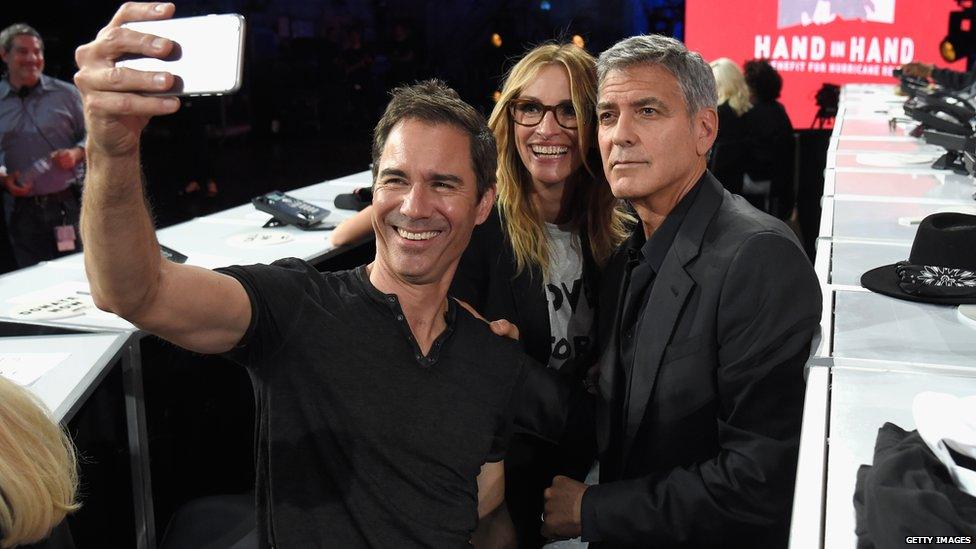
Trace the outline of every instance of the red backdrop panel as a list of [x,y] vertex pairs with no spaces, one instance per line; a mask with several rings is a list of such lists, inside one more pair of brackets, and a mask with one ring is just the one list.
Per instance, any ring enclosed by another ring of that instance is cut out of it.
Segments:
[[939,58],[938,46],[948,31],[948,14],[959,7],[954,0],[753,0],[746,2],[727,0],[686,0],[686,43],[690,49],[698,51],[708,61],[721,57],[728,57],[740,64],[751,58],[766,58],[777,68],[785,81],[781,98],[796,128],[810,127],[816,112],[815,94],[824,82],[842,84],[852,82],[894,82],[890,72],[903,63],[915,60],[965,70],[963,61],[948,66]]

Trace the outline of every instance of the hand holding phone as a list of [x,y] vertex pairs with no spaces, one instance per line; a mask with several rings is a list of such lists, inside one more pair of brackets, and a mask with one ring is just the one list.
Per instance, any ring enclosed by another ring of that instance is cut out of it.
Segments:
[[244,21],[242,16],[235,14],[226,14],[162,20],[129,22],[122,25],[123,28],[168,39],[175,44],[165,59],[148,56],[128,56],[118,61],[115,66],[144,71],[163,71],[171,73],[174,77],[173,88],[158,94],[187,96],[202,95],[220,95],[236,92],[241,85],[243,55]]
[[140,3],[130,2],[121,6],[109,23],[99,31],[94,40],[77,48],[75,57],[79,70],[75,75],[74,80],[83,98],[86,127],[88,131],[87,152],[90,156],[125,157],[130,163],[138,161],[140,134],[152,116],[170,114],[179,109],[180,101],[172,97],[150,97],[145,94],[158,93],[171,89],[174,81],[173,75],[167,72],[144,72],[115,66],[116,61],[125,56],[142,56],[167,57],[173,48],[173,41],[122,28],[125,22],[170,19],[176,7],[171,3]]

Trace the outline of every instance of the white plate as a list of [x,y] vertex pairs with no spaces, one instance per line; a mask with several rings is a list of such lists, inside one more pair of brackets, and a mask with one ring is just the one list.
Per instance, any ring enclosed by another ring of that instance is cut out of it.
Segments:
[[941,154],[925,153],[860,153],[856,155],[856,162],[861,165],[879,167],[898,167],[908,165],[932,164]]

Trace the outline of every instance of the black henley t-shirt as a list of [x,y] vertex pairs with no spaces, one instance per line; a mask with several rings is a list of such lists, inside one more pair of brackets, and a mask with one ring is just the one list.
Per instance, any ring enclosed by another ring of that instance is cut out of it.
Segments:
[[260,544],[265,547],[466,547],[477,524],[477,476],[483,463],[502,460],[511,428],[514,404],[525,377],[526,359],[515,342],[493,335],[487,325],[449,299],[446,330],[438,337],[427,356],[423,356],[413,338],[396,296],[382,293],[370,284],[365,268],[322,274],[301,260],[287,258],[268,265],[236,266],[218,270],[241,281],[251,301],[252,320],[243,340],[228,356],[248,368],[256,392],[257,515]]

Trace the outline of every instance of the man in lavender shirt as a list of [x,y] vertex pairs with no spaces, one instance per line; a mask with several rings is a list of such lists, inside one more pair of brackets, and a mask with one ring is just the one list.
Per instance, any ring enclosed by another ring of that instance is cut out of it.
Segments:
[[77,177],[77,169],[85,156],[85,130],[80,94],[72,84],[44,75],[44,48],[42,39],[38,32],[26,24],[18,23],[0,31],[0,56],[6,66],[6,73],[0,83],[0,164],[7,172],[0,179],[10,196],[4,196],[4,213],[18,266],[22,268],[77,250],[80,245],[78,235],[79,201],[71,184]]

